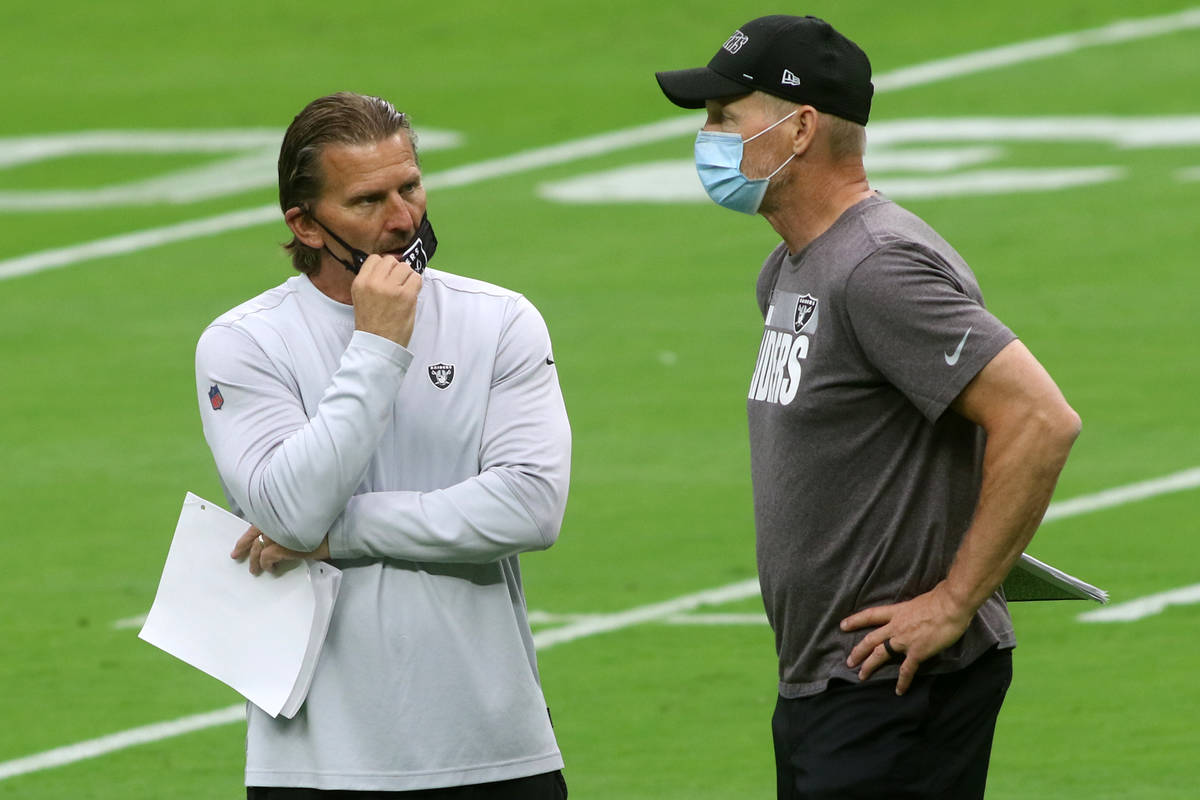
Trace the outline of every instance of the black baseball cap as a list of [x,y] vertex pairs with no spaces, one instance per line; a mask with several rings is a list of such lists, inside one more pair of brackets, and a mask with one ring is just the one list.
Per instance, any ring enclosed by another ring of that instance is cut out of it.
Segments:
[[863,125],[867,124],[873,92],[869,59],[861,49],[823,20],[812,16],[771,15],[751,20],[734,32],[705,67],[657,72],[656,77],[663,92],[671,102],[684,108],[702,108],[707,100],[742,94],[757,90],[797,103],[811,105],[819,110]]

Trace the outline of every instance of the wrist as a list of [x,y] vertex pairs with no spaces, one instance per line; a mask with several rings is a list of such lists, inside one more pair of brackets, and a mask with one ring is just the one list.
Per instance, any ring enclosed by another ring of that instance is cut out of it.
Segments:
[[328,534],[322,541],[315,551],[311,555],[312,558],[316,560],[329,560],[331,557],[329,546]]
[[972,592],[967,588],[957,584],[949,578],[939,582],[935,590],[940,593],[947,610],[951,616],[965,623],[969,623],[985,598],[977,600]]

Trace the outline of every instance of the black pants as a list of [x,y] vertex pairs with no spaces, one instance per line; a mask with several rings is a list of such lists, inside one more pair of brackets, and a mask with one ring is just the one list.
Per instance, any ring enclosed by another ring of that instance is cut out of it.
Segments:
[[991,650],[963,670],[939,675],[918,676],[904,696],[896,696],[894,680],[861,684],[835,680],[825,692],[811,697],[778,700],[772,723],[776,758],[779,800],[977,800],[983,797],[995,724],[1012,675],[1011,651]]
[[391,798],[398,800],[567,800],[567,786],[560,770],[555,772],[498,782],[436,789],[397,792],[379,791],[325,791],[307,788],[269,787],[247,787],[247,800],[387,800]]

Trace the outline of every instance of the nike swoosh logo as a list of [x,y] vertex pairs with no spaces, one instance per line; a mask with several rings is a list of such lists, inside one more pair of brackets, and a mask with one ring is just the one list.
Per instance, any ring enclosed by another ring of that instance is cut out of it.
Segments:
[[944,353],[945,361],[947,365],[952,366],[956,365],[958,362],[964,346],[973,328],[968,328],[962,339],[952,354],[948,353]]
[[554,365],[555,361],[550,357],[546,357],[546,364],[549,365]]

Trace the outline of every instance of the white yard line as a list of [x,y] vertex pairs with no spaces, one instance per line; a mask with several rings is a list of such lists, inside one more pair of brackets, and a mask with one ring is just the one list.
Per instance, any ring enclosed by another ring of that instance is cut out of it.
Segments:
[[86,130],[47,135],[0,137],[0,167],[23,165],[58,157],[86,154],[203,153],[219,153],[260,149],[279,149],[284,131],[275,129],[242,129],[147,130]]
[[[1153,480],[1145,481],[1056,504],[1048,510],[1045,521],[1118,506],[1152,496],[1200,487],[1200,467]],[[1200,603],[1200,583],[1166,591],[1082,613],[1076,618],[1083,622],[1131,622],[1158,614],[1173,605],[1188,605]]]
[[[720,612],[718,613],[678,613],[655,620],[647,621],[671,625],[766,625],[768,621],[765,613],[740,613]],[[529,616],[530,624],[537,625],[575,623],[604,617],[604,614],[558,614],[541,611],[530,611]],[[756,583],[752,591],[748,591],[745,597],[758,595],[758,588]],[[145,619],[141,617],[134,619]]]
[[1065,517],[1069,517],[1125,504],[1149,497],[1200,487],[1200,468],[1192,468],[1159,478],[1144,481],[1052,504],[1042,520],[1046,522]]
[[[746,623],[758,615],[684,615],[690,611],[706,606],[714,606],[755,596],[759,590],[757,579],[748,579],[723,586],[611,614],[559,615],[535,612],[530,616],[537,620],[572,619],[570,623],[558,628],[539,632],[533,636],[538,651],[583,638],[657,621],[685,624],[732,622],[731,617],[747,617],[736,621]],[[125,748],[244,719],[244,703],[224,709],[133,729],[0,764],[0,780],[94,757]],[[1200,467],[1163,477],[1052,504],[1044,518],[1045,522],[1094,512],[1164,494],[1200,487]],[[1200,601],[1200,585],[1155,596],[1151,605]],[[1105,610],[1115,610],[1132,604],[1123,604]]]
[[[226,157],[189,167],[160,172],[149,177],[88,188],[0,190],[0,213],[11,211],[60,210],[158,205],[195,202],[275,186],[277,181],[277,158],[284,131],[248,130],[238,131],[207,130],[141,131],[90,131],[22,137],[0,137],[0,168],[64,156],[121,153],[166,153],[227,152]],[[422,127],[419,144],[423,153],[457,147],[463,142],[458,132]]]
[[170,243],[218,234],[280,220],[280,209],[273,204],[259,207],[122,235],[118,235],[76,245],[44,251],[0,261],[0,280],[70,265],[100,257],[130,253]]
[[1195,584],[1143,597],[1130,601],[1098,609],[1080,614],[1077,619],[1083,622],[1131,622],[1161,613],[1171,605],[1190,605],[1200,603],[1200,584]]
[[672,625],[746,625],[767,626],[768,620],[765,613],[720,613],[698,614],[682,614],[665,618],[662,622]]
[[140,629],[145,623],[149,614],[142,614],[137,616],[120,619],[113,622],[111,626],[114,630]]
[[[1154,37],[1200,27],[1200,7],[1167,15],[1120,21],[1096,28],[1013,44],[939,60],[878,75],[874,80],[877,93],[926,85],[958,77],[1075,52],[1079,50]],[[429,188],[465,186],[496,177],[517,174],[671,138],[697,130],[697,118],[689,115],[513,154],[455,168],[427,176],[426,183]],[[175,242],[280,220],[279,210],[272,204],[260,207],[39,252],[0,261],[0,280],[57,268],[101,257],[128,253]]]
[[[1122,22],[1099,29],[1025,43],[1025,55],[992,59],[987,66],[971,61],[972,56],[961,56],[876,77],[877,91],[908,87],[1068,52],[1090,46],[1165,34],[1184,27],[1200,27],[1200,8],[1180,13],[1136,22]],[[14,760],[0,763],[0,780],[92,758],[118,750],[244,719],[243,703],[223,709],[136,728]],[[694,119],[680,118],[516,155],[442,173],[445,186],[465,185],[490,177],[538,168],[546,164],[532,154],[546,153],[562,162],[649,142],[648,136],[667,138],[694,129]],[[749,597],[758,591],[756,578],[647,606],[632,609],[599,619],[584,620],[535,636],[535,646],[539,649],[669,616],[702,606]],[[50,251],[0,262],[0,279],[41,270],[27,268],[35,258],[47,258],[44,270],[104,255],[130,252],[163,243],[152,238],[164,230],[175,230],[175,242],[187,237],[180,232],[188,225],[198,226],[196,237],[221,232],[210,228],[223,223],[246,228],[269,208],[274,216],[279,211],[272,205],[104,240],[110,243],[107,250],[88,251],[96,242],[60,249],[77,254],[66,260]],[[1153,495],[1142,494],[1099,506],[1083,504],[1070,513],[1047,514],[1046,520],[1092,511]],[[1033,46],[1040,42],[1052,42],[1073,36],[1077,38],[1071,45],[1056,44],[1052,53]],[[1157,494],[1192,486],[1171,484]],[[26,269],[11,271],[12,262],[26,262]],[[1010,51],[1023,45],[1013,45],[982,53]],[[129,246],[133,238],[148,237],[145,244]],[[113,244],[114,240],[124,240],[122,245]]]
[[674,616],[704,606],[719,605],[756,596],[759,592],[758,580],[754,578],[676,598],[663,602],[634,608],[612,614],[596,615],[550,630],[542,631],[534,635],[535,646],[539,651],[561,644],[592,636]]
[[223,709],[132,729],[6,762],[0,764],[0,780],[68,764],[102,755],[134,746],[158,741],[191,732],[238,721],[245,720],[245,703],[240,703]]
[[[766,620],[761,615],[699,614],[682,613],[707,605],[718,605],[754,596],[758,592],[757,581],[750,580],[652,605],[633,609],[613,615],[595,614],[560,614],[535,610],[528,613],[531,624],[568,624],[553,630],[540,632],[533,637],[539,649],[563,642],[650,621],[659,621],[671,624],[739,624]],[[1147,480],[1052,504],[1045,514],[1043,522],[1090,513],[1161,495],[1200,487],[1200,468],[1193,468],[1155,479]],[[1084,621],[1122,621],[1138,619],[1161,611],[1169,605],[1200,602],[1200,585],[1170,591],[1085,613],[1078,618]],[[145,615],[115,621],[112,627],[122,629],[141,627],[145,620]]]
[[1110,45],[1174,33],[1178,31],[1200,27],[1200,8],[1193,8],[1167,15],[1127,20],[1119,20],[1101,27],[1012,44],[930,62],[912,67],[893,71],[875,78],[876,92],[887,91],[926,85],[944,80],[1062,55],[1093,47]]

